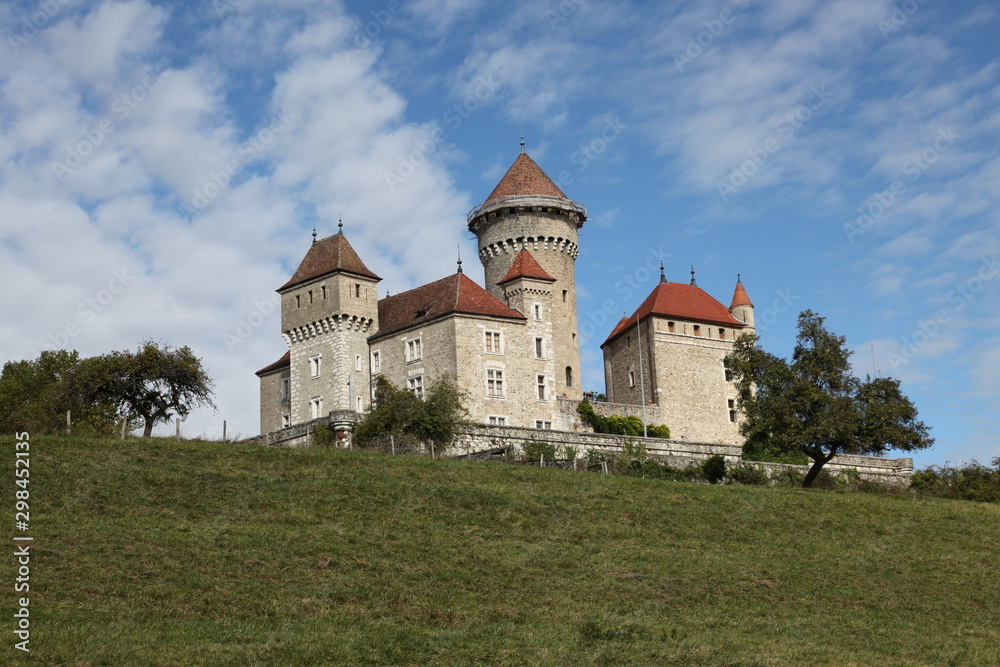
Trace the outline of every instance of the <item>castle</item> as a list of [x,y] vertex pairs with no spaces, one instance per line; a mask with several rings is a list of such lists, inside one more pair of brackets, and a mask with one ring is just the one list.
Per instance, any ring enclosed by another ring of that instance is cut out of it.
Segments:
[[[343,232],[313,242],[293,276],[277,290],[281,297],[281,332],[289,351],[278,361],[258,371],[261,395],[261,433],[266,434],[345,410],[362,413],[371,407],[373,379],[380,375],[420,396],[437,380],[451,380],[463,392],[471,420],[484,425],[586,431],[573,408],[583,398],[576,298],[575,261],[579,253],[578,232],[588,217],[584,205],[569,199],[526,152],[522,150],[490,195],[467,215],[468,230],[476,235],[485,275],[485,289],[465,274],[459,259],[457,273],[405,292],[378,299],[379,278],[357,255]],[[739,279],[729,308],[696,286],[693,270],[690,284],[666,281],[661,268],[660,282],[630,317],[622,318],[603,344],[607,402],[595,404],[600,414],[639,414],[649,423],[669,425],[675,440],[739,445],[735,389],[721,361],[741,334],[754,331],[753,305]]]

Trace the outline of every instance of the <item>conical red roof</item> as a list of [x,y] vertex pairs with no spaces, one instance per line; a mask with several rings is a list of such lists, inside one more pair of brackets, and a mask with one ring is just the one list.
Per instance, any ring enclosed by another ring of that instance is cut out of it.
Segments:
[[304,282],[318,278],[324,275],[339,271],[355,274],[377,280],[382,280],[367,268],[342,233],[334,235],[313,243],[302,261],[290,280],[278,289],[279,292]]
[[662,282],[658,284],[633,315],[622,320],[609,336],[604,346],[635,325],[636,321],[652,315],[711,323],[736,328],[744,328],[746,325],[735,318],[726,307],[697,286],[681,283]]
[[496,284],[501,285],[512,280],[523,277],[546,281],[554,282],[555,281],[541,266],[533,256],[527,249],[522,249],[516,257],[510,269],[504,278]]
[[524,320],[526,316],[508,307],[464,274],[457,273],[448,277],[408,291],[381,299],[378,303],[379,330],[375,337],[381,337],[455,313]]
[[508,196],[529,195],[542,195],[558,197],[568,199],[560,189],[528,155],[529,154],[521,152],[512,165],[487,199],[486,202]]
[[734,293],[732,302],[729,310],[738,306],[748,306],[753,307],[753,305],[749,298],[747,293],[741,281],[738,280]]

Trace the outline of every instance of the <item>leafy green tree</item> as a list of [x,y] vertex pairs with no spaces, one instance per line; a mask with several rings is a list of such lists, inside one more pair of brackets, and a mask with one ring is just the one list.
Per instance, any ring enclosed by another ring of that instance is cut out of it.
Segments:
[[57,350],[44,350],[36,360],[11,361],[6,363],[0,375],[0,432],[29,431],[37,433],[55,433],[64,429],[66,412],[71,411],[74,430],[87,433],[112,433],[123,416],[113,401],[102,399],[89,400],[73,392],[67,382],[81,362],[77,351]]
[[412,392],[397,388],[382,376],[376,379],[376,407],[369,411],[356,427],[355,435],[360,446],[365,446],[379,438],[391,435],[407,436],[428,444],[432,443],[442,450],[451,444],[462,426],[467,412],[462,403],[461,394],[455,385],[446,381],[435,382],[429,389],[424,400],[416,397]]
[[188,347],[174,348],[167,344],[147,341],[136,351],[118,351],[85,360],[75,367],[70,383],[74,394],[86,400],[100,400],[112,402],[120,412],[125,412],[138,416],[144,424],[143,437],[149,437],[156,423],[168,421],[175,416],[185,417],[193,410],[201,406],[215,407],[212,397],[213,382],[204,371],[200,361]]
[[900,390],[898,380],[891,378],[859,379],[852,374],[845,339],[826,330],[823,318],[808,310],[799,314],[797,343],[790,362],[758,348],[756,336],[741,337],[725,360],[725,367],[732,372],[738,388],[738,406],[745,417],[739,430],[745,438],[744,459],[769,460],[798,453],[811,459],[812,464],[803,482],[804,487],[811,487],[824,465],[838,454],[882,454],[891,449],[909,451],[928,447],[933,443],[913,404]]

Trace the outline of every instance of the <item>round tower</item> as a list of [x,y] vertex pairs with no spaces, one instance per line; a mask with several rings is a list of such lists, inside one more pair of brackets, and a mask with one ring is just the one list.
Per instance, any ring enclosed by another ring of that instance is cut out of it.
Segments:
[[[507,275],[520,251],[527,248],[547,274],[555,279],[550,304],[547,309],[541,307],[541,318],[551,324],[551,345],[556,375],[554,384],[557,397],[582,399],[581,374],[575,282],[575,260],[579,253],[577,232],[586,219],[586,208],[581,204],[569,199],[526,153],[522,142],[521,152],[505,175],[487,199],[468,214],[468,229],[477,236],[479,255],[484,267],[486,289],[499,299],[504,300],[503,289],[498,285]],[[530,318],[536,318],[536,311],[522,313]]]
[[730,311],[734,317],[748,326],[744,331],[745,333],[756,334],[754,312],[754,308],[738,274],[738,280],[735,288],[732,302],[730,307]]

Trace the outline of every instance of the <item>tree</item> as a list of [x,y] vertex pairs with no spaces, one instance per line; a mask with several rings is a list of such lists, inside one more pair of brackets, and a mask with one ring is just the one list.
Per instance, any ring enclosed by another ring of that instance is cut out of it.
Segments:
[[29,431],[37,433],[55,433],[64,429],[66,412],[71,411],[75,431],[95,433],[112,433],[123,417],[114,401],[100,398],[89,400],[71,391],[68,380],[81,362],[77,351],[57,350],[45,350],[34,360],[11,361],[6,363],[0,375],[0,432]]
[[121,411],[137,415],[144,421],[144,436],[149,438],[156,423],[170,420],[175,415],[185,417],[194,409],[203,406],[215,408],[212,398],[213,382],[204,371],[199,360],[188,347],[174,348],[167,344],[147,341],[136,351],[118,351],[85,360],[75,367],[71,383],[74,392],[83,398],[111,400]]
[[725,360],[725,367],[732,372],[738,388],[738,406],[744,416],[739,430],[745,438],[744,459],[771,460],[778,456],[801,453],[813,461],[803,483],[803,487],[810,487],[825,464],[838,454],[882,454],[891,449],[909,451],[928,447],[933,443],[913,404],[900,390],[900,382],[892,378],[859,379],[852,374],[845,339],[826,330],[823,318],[808,310],[799,314],[797,343],[790,362],[758,348],[756,335],[741,337]]
[[360,446],[364,446],[386,436],[409,436],[421,442],[436,444],[441,450],[451,444],[463,424],[467,411],[462,405],[461,394],[454,384],[446,381],[438,381],[430,387],[423,401],[408,390],[395,388],[383,375],[376,378],[376,407],[370,410],[358,424],[355,433]]

